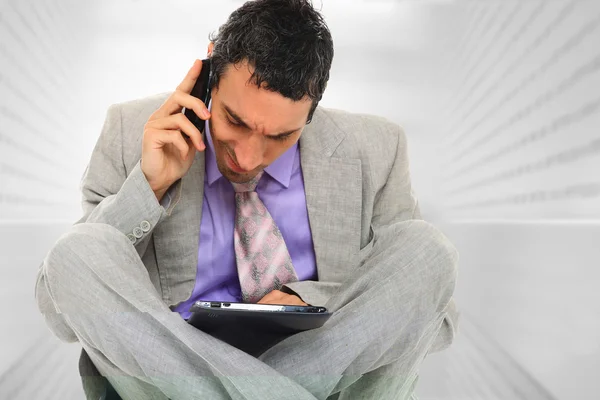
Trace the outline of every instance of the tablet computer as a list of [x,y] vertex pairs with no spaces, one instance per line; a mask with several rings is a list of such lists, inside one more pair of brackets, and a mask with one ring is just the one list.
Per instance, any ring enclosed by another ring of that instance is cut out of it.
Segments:
[[319,328],[324,325],[331,315],[325,307],[311,306],[255,304],[214,301],[196,301],[189,310],[192,314],[188,320],[191,325],[248,353],[257,356],[280,341],[298,332]]

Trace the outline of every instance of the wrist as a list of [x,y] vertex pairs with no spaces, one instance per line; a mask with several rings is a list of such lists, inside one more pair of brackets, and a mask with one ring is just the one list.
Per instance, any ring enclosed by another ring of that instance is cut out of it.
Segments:
[[154,193],[159,203],[160,203],[162,199],[166,193],[168,189],[162,189],[158,190],[153,190]]

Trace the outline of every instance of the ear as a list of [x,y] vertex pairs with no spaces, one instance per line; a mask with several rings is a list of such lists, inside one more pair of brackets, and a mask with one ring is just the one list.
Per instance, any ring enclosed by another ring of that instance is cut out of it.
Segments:
[[213,56],[212,55],[212,54],[214,47],[214,43],[212,42],[210,42],[208,46],[207,55],[209,57]]

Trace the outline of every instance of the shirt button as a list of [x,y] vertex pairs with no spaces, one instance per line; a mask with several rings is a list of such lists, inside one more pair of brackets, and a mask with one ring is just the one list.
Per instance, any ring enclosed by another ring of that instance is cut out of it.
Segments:
[[151,226],[149,222],[144,220],[144,221],[141,222],[140,226],[143,232],[147,232],[150,231]]
[[135,227],[133,230],[133,235],[138,239],[142,237],[144,232],[142,230],[140,227]]
[[137,239],[134,235],[130,234],[127,234],[127,236],[133,245],[137,240]]

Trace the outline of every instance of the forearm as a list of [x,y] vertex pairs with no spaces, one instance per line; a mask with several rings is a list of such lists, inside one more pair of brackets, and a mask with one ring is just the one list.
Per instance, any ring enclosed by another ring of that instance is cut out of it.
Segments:
[[[85,205],[90,211],[77,223],[103,223],[113,226],[127,236],[137,249],[139,254],[143,256],[153,229],[166,217],[170,215],[177,201],[166,201],[171,199],[165,197],[162,205],[158,200],[155,194],[150,187],[142,171],[138,162],[117,193],[98,199],[102,196],[92,189],[91,181],[89,186],[83,185]],[[176,192],[179,188],[179,182],[174,188]]]

